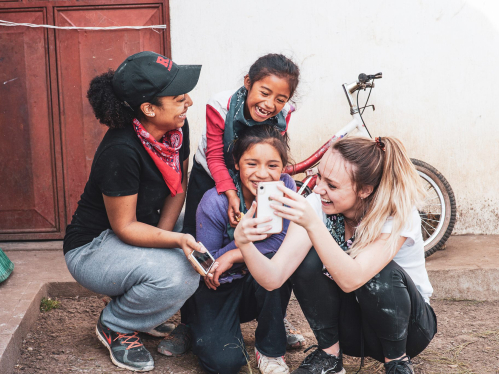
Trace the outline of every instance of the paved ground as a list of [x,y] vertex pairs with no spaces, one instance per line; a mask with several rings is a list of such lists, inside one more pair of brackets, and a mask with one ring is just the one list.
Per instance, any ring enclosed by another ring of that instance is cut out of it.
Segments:
[[[0,299],[2,307],[0,311],[0,373],[10,373],[17,360],[22,341],[38,316],[40,300],[45,296],[86,296],[88,292],[76,284],[67,270],[61,250],[53,250],[61,247],[59,242],[30,244],[0,244],[15,265],[14,271],[11,277],[0,285]],[[499,236],[452,236],[449,241],[446,250],[436,253],[427,260],[427,268],[435,291],[434,296],[438,298],[478,300],[499,300]]]

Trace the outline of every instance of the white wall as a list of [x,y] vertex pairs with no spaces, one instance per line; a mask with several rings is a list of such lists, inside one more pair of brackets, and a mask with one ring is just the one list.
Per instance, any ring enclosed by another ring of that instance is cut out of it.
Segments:
[[383,72],[384,78],[378,82],[371,99],[377,110],[366,115],[368,128],[376,135],[393,135],[403,140],[411,156],[426,161],[441,171],[453,187],[456,196],[459,216],[453,233],[499,234],[499,98],[496,93],[499,80],[499,11],[495,0],[404,0],[310,1],[290,0],[282,1],[260,0],[245,1],[225,0],[170,0],[172,55],[177,64],[203,64],[200,82],[191,96],[195,102],[189,114],[192,131],[192,146],[194,151],[205,122],[204,111],[206,100],[216,92],[241,85],[243,76],[257,57],[270,52],[280,52],[292,57],[300,66],[302,75],[297,100],[298,109],[291,121],[289,131],[294,159],[301,160],[308,156],[350,119],[348,107],[340,84],[355,80],[359,73]]

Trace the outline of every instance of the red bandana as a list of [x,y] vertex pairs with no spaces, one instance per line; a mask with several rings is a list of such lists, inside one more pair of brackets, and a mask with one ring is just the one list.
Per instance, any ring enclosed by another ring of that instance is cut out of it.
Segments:
[[159,142],[154,139],[145,129],[141,123],[136,118],[133,121],[135,132],[161,173],[165,182],[169,188],[172,196],[183,192],[181,181],[182,178],[179,157],[179,149],[181,148],[183,139],[183,133],[181,128],[169,131],[165,134]]

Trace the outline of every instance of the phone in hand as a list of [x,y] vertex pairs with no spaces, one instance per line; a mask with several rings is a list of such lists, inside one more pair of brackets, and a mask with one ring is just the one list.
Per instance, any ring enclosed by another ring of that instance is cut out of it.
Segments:
[[189,254],[188,259],[193,265],[197,272],[202,276],[206,276],[209,272],[213,265],[214,265],[215,261],[211,254],[207,251],[202,253],[195,250]]
[[271,234],[280,233],[283,229],[283,218],[274,214],[274,209],[270,207],[270,204],[283,205],[275,200],[270,200],[270,195],[279,196],[284,196],[284,193],[277,188],[278,184],[284,186],[284,182],[280,181],[274,181],[270,182],[258,182],[256,199],[257,203],[257,209],[256,218],[271,217],[272,221],[258,225],[258,227],[262,227],[270,225],[273,227],[264,233]]

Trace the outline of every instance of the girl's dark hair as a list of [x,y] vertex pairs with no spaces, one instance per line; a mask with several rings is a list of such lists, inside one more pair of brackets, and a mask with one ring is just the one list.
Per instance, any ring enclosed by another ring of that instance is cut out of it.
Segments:
[[288,165],[289,157],[288,153],[289,151],[288,138],[287,133],[283,134],[275,127],[271,125],[265,124],[263,125],[258,125],[245,127],[238,135],[238,137],[235,141],[233,151],[234,164],[238,164],[243,154],[251,147],[256,144],[265,143],[272,145],[278,152],[284,166]]
[[267,54],[257,59],[250,68],[248,75],[252,86],[256,82],[270,75],[275,75],[281,78],[287,79],[290,89],[290,95],[289,100],[293,97],[299,82],[300,69],[292,60],[281,54]]
[[[93,78],[87,93],[87,97],[93,109],[96,118],[103,124],[112,129],[124,128],[133,122],[134,117],[140,119],[144,116],[139,106],[134,108],[128,107],[121,101],[116,96],[113,89],[112,83],[114,71],[110,69],[109,71]],[[161,107],[161,103],[158,97],[154,97],[152,100],[148,100],[149,103]]]

